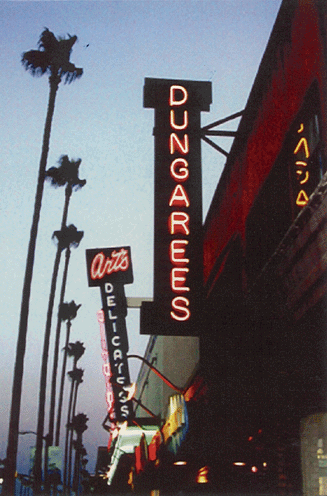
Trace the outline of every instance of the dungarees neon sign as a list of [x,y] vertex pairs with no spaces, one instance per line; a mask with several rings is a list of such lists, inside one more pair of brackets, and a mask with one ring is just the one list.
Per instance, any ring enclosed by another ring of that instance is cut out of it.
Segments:
[[[190,233],[189,222],[190,218],[188,213],[177,209],[181,207],[189,208],[190,202],[186,189],[187,181],[189,177],[188,161],[186,159],[189,152],[189,137],[185,132],[182,139],[174,132],[170,133],[169,146],[170,154],[173,155],[177,152],[181,156],[172,160],[170,167],[170,174],[176,183],[169,200],[169,206],[173,208],[168,221],[168,226],[172,239],[170,243],[169,252],[170,260],[173,266],[171,270],[170,279],[171,290],[178,294],[171,302],[172,309],[170,313],[172,318],[177,321],[184,321],[188,320],[191,314],[189,308],[189,300],[186,296],[190,290],[187,284],[187,275],[189,271],[188,265],[189,260],[185,255],[186,248],[189,242],[187,239]],[[183,86],[175,85],[170,86],[170,96],[169,103],[171,107],[180,106],[187,102],[188,96],[187,90]],[[173,130],[186,131],[188,126],[188,111],[184,110],[182,124],[176,124],[175,119],[175,112],[173,108],[170,111],[170,126]],[[176,234],[182,234],[184,238],[173,239]]]

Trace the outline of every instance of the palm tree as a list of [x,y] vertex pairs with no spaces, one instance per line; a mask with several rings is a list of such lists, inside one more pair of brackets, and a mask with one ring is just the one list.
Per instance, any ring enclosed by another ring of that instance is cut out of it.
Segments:
[[28,249],[22,295],[19,329],[17,343],[10,416],[5,475],[3,486],[3,494],[11,496],[14,492],[18,444],[19,421],[21,404],[21,399],[27,331],[29,305],[34,262],[36,241],[44,186],[44,181],[49,147],[51,128],[57,90],[62,78],[66,78],[64,82],[69,83],[82,76],[83,70],[74,66],[69,60],[73,45],[77,41],[77,36],[70,36],[66,39],[58,39],[46,28],[41,34],[38,44],[39,50],[32,50],[23,54],[22,59],[22,64],[34,76],[49,74],[50,89],[43,138],[33,216]]
[[[77,231],[77,228],[73,225],[71,225],[59,232],[55,232],[54,235],[59,239],[63,238],[62,241],[63,243],[65,238],[66,253],[65,251],[65,263],[59,300],[57,323],[56,329],[55,340],[54,357],[52,374],[51,393],[49,421],[49,433],[51,444],[51,446],[53,443],[54,423],[55,411],[56,385],[59,351],[61,328],[61,320],[60,309],[64,299],[68,273],[68,269],[71,251],[71,247],[78,247],[81,240],[84,234],[82,231]],[[76,317],[77,309],[75,315]]]
[[80,369],[75,369],[68,373],[70,376],[74,385],[74,396],[72,404],[71,413],[70,417],[71,421],[68,427],[67,431],[69,439],[68,444],[68,482],[70,483],[71,479],[72,469],[72,461],[73,439],[73,420],[75,416],[77,400],[77,395],[79,386],[83,382],[83,378],[84,370]]
[[77,312],[81,305],[76,305],[73,299],[70,303],[61,303],[59,307],[59,312],[58,317],[62,321],[66,321],[66,337],[64,351],[63,361],[62,365],[61,378],[58,406],[56,425],[55,445],[59,447],[60,431],[62,409],[64,390],[66,370],[67,355],[72,356],[69,343],[70,336],[71,322],[76,316]]
[[74,470],[73,483],[72,487],[73,491],[78,492],[80,482],[81,460],[86,451],[83,445],[82,438],[83,434],[88,427],[87,426],[88,417],[84,413],[80,413],[73,417],[72,422],[72,428],[76,433],[76,439],[74,443],[75,451],[75,457]]
[[72,426],[71,422],[76,410],[77,394],[78,387],[83,381],[84,369],[74,368],[67,373],[71,380],[71,388],[68,407],[67,416],[66,431],[65,444],[64,467],[64,483],[67,488],[70,484],[71,480],[71,468],[72,446]]
[[64,476],[64,485],[66,489],[68,484],[70,484],[70,473],[69,478],[67,473],[68,469],[68,453],[70,452],[69,437],[71,421],[72,418],[75,413],[77,394],[77,390],[79,385],[82,381],[84,371],[77,368],[77,363],[78,361],[84,353],[85,349],[84,344],[78,341],[74,343],[69,343],[66,350],[68,355],[73,357],[73,370],[67,373],[72,381],[67,415],[65,446]]
[[[69,204],[73,189],[80,189],[86,184],[86,180],[79,179],[78,174],[79,167],[81,163],[81,159],[70,161],[67,155],[62,155],[59,160],[60,167],[52,167],[46,173],[46,177],[57,187],[66,185],[65,192],[65,199],[61,224],[61,231],[54,232],[54,236],[58,241],[57,250],[53,270],[49,298],[43,348],[40,382],[39,395],[39,402],[37,426],[36,451],[35,454],[35,473],[36,481],[41,481],[42,473],[42,441],[44,434],[44,419],[45,411],[46,389],[47,369],[50,338],[52,317],[56,288],[56,286],[62,250],[70,246],[69,231],[65,230],[67,221],[68,210]],[[53,423],[54,415],[51,419],[50,445],[53,443]]]

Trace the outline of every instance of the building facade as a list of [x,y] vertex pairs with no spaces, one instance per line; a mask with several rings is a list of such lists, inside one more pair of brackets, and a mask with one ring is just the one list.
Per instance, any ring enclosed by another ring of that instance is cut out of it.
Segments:
[[157,417],[160,428],[150,443],[140,445],[135,460],[135,489],[210,489],[221,492],[237,491],[286,495],[327,495],[327,432],[326,419],[327,397],[327,300],[327,13],[326,2],[319,0],[283,0],[225,165],[203,227],[204,289],[205,300],[199,338],[151,336],[145,358],[166,375],[177,388],[174,392],[146,366],[141,368],[138,383],[138,399]]
[[[324,2],[295,0],[282,3],[221,178],[211,204],[204,226],[204,271],[207,313],[210,317],[208,334],[201,342],[201,361],[208,386],[211,417],[206,428],[211,434],[209,451],[213,453],[211,464],[223,467],[215,482],[232,489],[235,485],[260,490],[277,490],[284,494],[300,493],[304,479],[301,467],[301,427],[303,420],[326,410],[326,255],[326,210],[327,94],[326,77],[327,37],[326,6]],[[320,474],[319,494],[326,494],[323,479],[326,475]],[[211,381],[212,373],[218,380]],[[239,461],[246,465],[233,465]],[[320,437],[320,443],[327,442]]]

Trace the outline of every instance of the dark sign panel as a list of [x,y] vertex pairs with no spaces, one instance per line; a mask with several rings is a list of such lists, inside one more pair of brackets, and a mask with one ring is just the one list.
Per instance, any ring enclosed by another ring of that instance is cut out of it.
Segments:
[[124,284],[133,282],[133,277],[130,247],[121,247],[118,248],[90,249],[86,250],[87,271],[89,286],[100,286],[107,346],[110,368],[110,380],[114,399],[113,404],[114,416],[113,420],[121,422],[132,418],[133,414],[132,401],[128,399],[128,389],[130,385],[129,369],[127,359],[128,347],[128,340],[126,324],[127,306],[124,288]]
[[211,100],[211,82],[206,82],[154,79],[146,78],[144,89],[144,108],[155,108],[155,210],[154,243],[154,303],[142,303],[141,314],[141,333],[146,334],[177,335],[198,335],[199,330],[203,283],[202,228],[202,181],[201,174],[200,115],[201,111],[209,111]]
[[133,277],[131,257],[130,247],[120,247],[118,248],[105,248],[87,249],[86,254],[88,282],[90,287],[99,286],[106,282],[125,284],[133,283]]

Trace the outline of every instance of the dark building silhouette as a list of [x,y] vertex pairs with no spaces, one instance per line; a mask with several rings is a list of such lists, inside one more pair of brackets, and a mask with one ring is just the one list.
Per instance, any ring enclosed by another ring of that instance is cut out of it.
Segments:
[[[229,489],[246,487],[250,489],[275,490],[288,494],[300,492],[302,488],[300,431],[301,419],[326,410],[326,332],[327,328],[326,295],[327,147],[326,94],[327,21],[325,1],[283,1],[225,166],[204,225],[204,270],[206,298],[206,324],[200,350],[202,371],[208,384],[206,424],[203,429],[204,450],[212,455],[211,465],[222,468],[215,481]],[[246,462],[248,469],[233,465],[237,457]],[[320,494],[326,494],[320,483]]]

